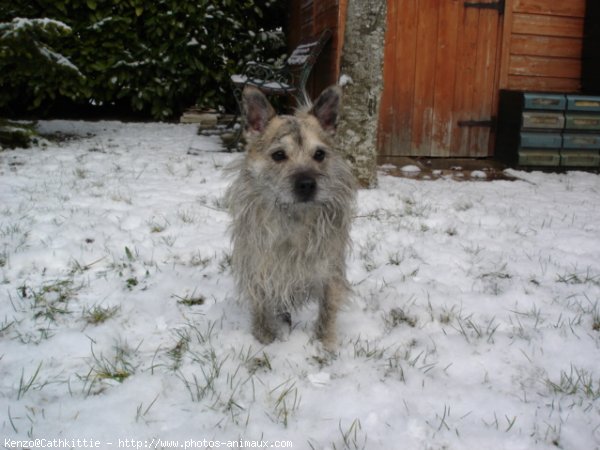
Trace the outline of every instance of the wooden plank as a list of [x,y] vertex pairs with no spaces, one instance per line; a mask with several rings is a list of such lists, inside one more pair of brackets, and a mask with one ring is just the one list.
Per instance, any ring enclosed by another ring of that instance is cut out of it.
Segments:
[[518,34],[525,34],[545,36],[558,36],[578,38],[583,38],[583,26],[584,22],[583,18],[575,18],[555,16],[537,15],[532,14],[514,13],[513,18],[512,32]]
[[554,58],[531,56],[511,55],[509,66],[509,74],[514,75],[563,78],[579,78],[581,71],[581,59]]
[[413,129],[413,106],[415,98],[416,71],[417,61],[417,19],[419,12],[419,0],[403,0],[398,2],[396,17],[397,37],[395,58],[395,72],[393,98],[393,102],[395,113],[394,136],[394,154],[401,155],[412,155]]
[[566,78],[544,77],[510,75],[508,79],[506,88],[514,90],[530,90],[554,92],[579,92],[581,89],[581,82],[579,78]]
[[340,74],[339,71],[341,63],[341,58],[344,45],[345,28],[347,11],[347,4],[348,0],[340,0],[339,5],[339,17],[337,34],[336,57],[336,79],[339,79]]
[[[490,62],[492,66],[489,73],[488,86],[489,105],[485,112],[487,117],[491,120],[497,116],[498,108],[500,67],[499,66],[501,59],[501,49],[503,30],[503,18],[499,16],[494,18],[490,25],[493,39],[489,48],[490,54]],[[481,153],[477,156],[492,156],[494,151],[495,141],[494,128],[490,126],[487,130],[485,139],[481,144]]]
[[585,14],[585,0],[569,0],[565,1],[549,0],[515,0],[513,10],[516,12],[520,12],[536,14],[541,14],[559,16],[578,17],[583,18]]
[[288,51],[291,52],[297,46],[301,39],[300,32],[300,19],[301,15],[300,2],[299,0],[292,0],[290,6],[290,14],[288,17],[288,21],[287,25],[289,30],[287,35],[287,39]]
[[[458,35],[457,50],[457,56],[460,56],[460,63],[457,67],[456,81],[454,95],[454,113],[453,118],[455,125],[460,121],[473,120],[477,101],[471,88],[474,84],[476,79],[476,72],[475,61],[477,60],[478,34],[480,15],[478,10],[471,8],[463,8],[460,29],[463,31]],[[470,133],[469,127],[456,127],[452,137],[452,153],[457,155],[468,153]]]
[[506,0],[504,18],[503,16],[502,31],[503,35],[501,45],[500,65],[499,70],[500,74],[499,79],[499,89],[506,89],[508,85],[508,78],[509,76],[508,71],[510,55],[511,50],[513,33],[512,29],[513,19],[514,0]]
[[330,29],[333,34],[332,38],[324,48],[315,65],[312,72],[313,83],[312,88],[312,97],[316,99],[320,92],[330,85],[337,82],[338,60],[336,52],[338,19],[339,15],[337,9],[337,5],[335,0],[323,0],[320,2],[315,2],[314,15],[313,36],[317,35],[326,29]]
[[[474,92],[476,103],[475,114],[472,120],[490,120],[492,116],[495,85],[496,65],[498,46],[498,29],[500,21],[500,16],[492,11],[482,11],[479,20],[479,29],[477,63],[477,75],[474,87]],[[490,140],[490,127],[471,127],[469,146],[466,154],[459,156],[481,157],[488,156]]]
[[580,87],[581,58],[583,27],[583,19],[585,11],[585,0],[556,1],[542,0],[507,0],[505,18],[502,62],[500,84],[500,89],[564,91],[577,91]]
[[439,2],[439,0],[420,0],[419,4],[417,24],[417,34],[418,64],[416,64],[412,125],[412,154],[420,156],[429,156],[431,151],[433,119],[433,107],[436,66]]
[[378,129],[378,155],[388,155],[393,153],[395,136],[396,131],[395,122],[396,117],[395,110],[397,106],[394,100],[396,88],[395,80],[396,66],[396,49],[398,45],[397,28],[397,2],[391,2],[388,6],[386,21],[383,73],[384,89],[381,98],[380,105]]
[[[475,61],[475,80],[472,86],[473,98],[473,106],[470,120],[488,120],[489,116],[486,117],[484,111],[488,102],[492,99],[487,99],[486,81],[488,76],[487,63],[487,56],[490,36],[489,23],[489,17],[498,15],[493,11],[480,11],[477,44],[477,57]],[[457,156],[477,155],[480,151],[480,147],[482,138],[482,133],[489,133],[489,128],[475,127],[468,127],[469,133],[469,137],[468,146],[461,151]]]
[[[494,84],[492,88],[492,101],[491,118],[498,117],[500,87],[500,80],[502,73],[501,63],[504,55],[502,46],[504,41],[504,24],[505,17],[500,16],[497,22],[496,33],[497,31],[496,52],[494,80]],[[488,142],[488,152],[487,156],[493,156],[495,151],[496,135],[496,127],[492,127],[490,130]]]
[[453,120],[454,92],[456,80],[457,53],[457,47],[460,19],[463,6],[457,2],[444,2],[439,8],[435,83],[434,90],[434,101],[431,156],[438,157],[446,157],[450,155],[452,144],[452,135],[455,125]]
[[334,10],[337,14],[338,4],[337,0],[321,0],[315,3],[315,8],[314,13],[316,17],[322,14],[327,13]]
[[[501,64],[504,56],[502,47],[504,40],[505,29],[504,28],[504,18],[500,18],[498,25],[498,46],[496,73],[496,77],[493,100],[493,112],[492,116],[497,119],[499,115],[499,106],[501,87],[502,68]],[[493,156],[495,153],[497,133],[497,128],[495,125],[491,130],[490,137],[489,156]]]
[[313,32],[314,25],[313,4],[313,0],[307,0],[301,3],[300,10],[300,33],[303,38],[307,36],[311,36]]
[[574,38],[538,36],[516,34],[512,36],[511,51],[512,55],[544,56],[566,58],[579,58],[582,52],[582,39]]
[[339,14],[336,6],[332,7],[330,6],[326,8],[322,5],[321,5],[315,15],[315,19],[316,29],[322,30],[323,29],[328,28],[332,29],[337,28],[338,16]]

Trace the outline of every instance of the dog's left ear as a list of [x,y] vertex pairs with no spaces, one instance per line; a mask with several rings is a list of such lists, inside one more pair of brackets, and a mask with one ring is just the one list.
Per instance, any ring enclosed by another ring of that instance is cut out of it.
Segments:
[[313,106],[309,112],[317,118],[322,128],[327,132],[332,134],[336,131],[342,92],[341,88],[337,85],[333,85],[324,90],[315,101]]

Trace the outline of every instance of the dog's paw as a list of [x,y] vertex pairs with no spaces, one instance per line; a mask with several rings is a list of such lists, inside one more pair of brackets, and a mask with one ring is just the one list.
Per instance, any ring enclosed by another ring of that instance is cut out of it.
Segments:
[[317,352],[317,355],[313,356],[313,359],[318,362],[321,367],[329,365],[338,357],[338,351],[336,343],[331,345],[326,345],[320,340],[316,340],[315,344]]
[[278,329],[278,338],[284,341],[288,341],[290,337],[292,329],[292,323],[291,314],[288,312],[284,312],[277,315]]
[[283,312],[278,314],[278,317],[279,321],[291,328],[292,324],[291,312],[285,311]]
[[254,328],[253,335],[261,344],[266,345],[270,344],[274,341],[276,337],[276,333],[273,329],[265,328],[264,327],[259,329]]
[[337,335],[334,328],[333,324],[329,323],[328,326],[324,326],[322,323],[318,323],[315,329],[315,337],[321,342],[322,346],[326,351],[331,352],[335,352],[338,346]]

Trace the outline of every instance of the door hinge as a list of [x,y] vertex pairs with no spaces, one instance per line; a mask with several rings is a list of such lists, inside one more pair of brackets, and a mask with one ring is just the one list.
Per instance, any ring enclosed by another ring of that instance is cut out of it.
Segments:
[[498,10],[499,14],[503,14],[505,9],[505,0],[501,0],[493,2],[488,3],[480,2],[464,2],[465,9],[466,8],[491,9]]
[[490,119],[486,120],[472,120],[458,121],[457,124],[460,127],[488,127],[495,131],[497,121],[495,116]]

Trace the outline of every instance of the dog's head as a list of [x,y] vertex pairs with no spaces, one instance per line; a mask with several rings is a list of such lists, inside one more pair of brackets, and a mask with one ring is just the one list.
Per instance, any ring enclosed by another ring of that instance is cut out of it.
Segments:
[[341,88],[332,86],[323,91],[308,111],[298,112],[294,115],[276,115],[275,111],[265,96],[256,88],[246,87],[243,92],[243,111],[245,123],[245,136],[247,143],[247,167],[261,189],[276,199],[281,204],[321,202],[333,195],[331,191],[340,180],[335,178],[348,178],[348,175],[337,173],[341,171],[347,172],[345,163],[333,148],[333,137],[335,133],[341,97]]

